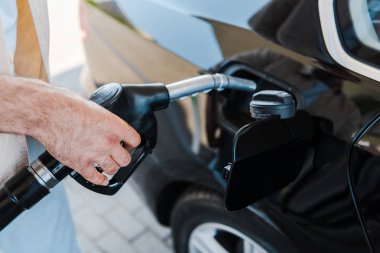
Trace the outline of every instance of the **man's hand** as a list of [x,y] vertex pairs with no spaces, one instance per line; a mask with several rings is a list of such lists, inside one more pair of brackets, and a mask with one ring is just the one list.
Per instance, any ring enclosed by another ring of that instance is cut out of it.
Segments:
[[[41,142],[49,152],[53,156],[62,163],[78,172],[89,181],[95,184],[102,185],[108,184],[108,179],[93,167],[94,163],[98,164],[106,173],[112,175],[116,173],[119,168],[129,164],[131,157],[127,150],[136,147],[140,142],[140,137],[134,129],[121,119],[93,102],[84,99],[69,90],[48,86],[44,82],[36,80],[0,76],[0,115],[2,119],[0,123],[0,132],[18,133],[32,136]],[[121,140],[125,143],[126,147],[120,145]]]

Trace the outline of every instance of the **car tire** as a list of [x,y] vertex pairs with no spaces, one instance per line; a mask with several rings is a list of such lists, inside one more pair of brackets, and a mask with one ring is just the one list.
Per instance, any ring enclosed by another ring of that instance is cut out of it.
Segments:
[[171,223],[174,248],[176,253],[203,253],[205,252],[212,253],[232,252],[271,253],[275,252],[288,253],[298,252],[292,243],[281,234],[253,213],[247,210],[243,210],[235,212],[229,212],[224,208],[223,199],[219,194],[201,187],[196,187],[188,190],[180,198],[175,205],[171,217]]

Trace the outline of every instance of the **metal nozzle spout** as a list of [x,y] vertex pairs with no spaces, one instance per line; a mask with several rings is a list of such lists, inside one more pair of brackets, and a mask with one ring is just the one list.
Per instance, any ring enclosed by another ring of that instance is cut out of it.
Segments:
[[256,83],[250,80],[228,76],[221,74],[208,74],[200,76],[165,85],[168,90],[170,99],[170,101],[183,98],[190,96],[195,95],[201,92],[208,92],[212,90],[234,89],[244,91],[251,92],[255,91],[257,86]]

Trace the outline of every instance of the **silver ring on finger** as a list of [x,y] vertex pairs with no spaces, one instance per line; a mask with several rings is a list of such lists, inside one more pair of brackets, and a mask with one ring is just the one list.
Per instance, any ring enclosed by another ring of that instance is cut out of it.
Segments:
[[93,161],[92,165],[98,172],[102,173],[103,171],[102,167],[101,166],[100,167],[98,163],[94,162]]

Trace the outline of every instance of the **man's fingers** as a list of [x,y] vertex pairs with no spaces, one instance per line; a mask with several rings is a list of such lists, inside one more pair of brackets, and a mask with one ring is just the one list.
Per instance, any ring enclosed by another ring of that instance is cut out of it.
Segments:
[[116,173],[121,166],[119,166],[119,165],[111,156],[107,156],[102,162],[98,163],[98,164],[102,169],[104,172],[110,175],[112,175],[116,174]]
[[117,148],[116,146],[112,153],[112,157],[116,163],[120,166],[118,167],[123,167],[127,166],[130,162],[131,160],[131,156],[125,148],[121,146],[118,146]]
[[138,134],[136,130],[126,123],[127,127],[126,129],[126,133],[121,141],[126,145],[125,148],[133,148],[137,147],[140,143],[141,142],[141,138],[139,134]]
[[91,165],[88,166],[88,167],[82,170],[78,171],[80,175],[88,181],[94,184],[99,185],[108,185],[108,178],[104,175],[100,173]]

